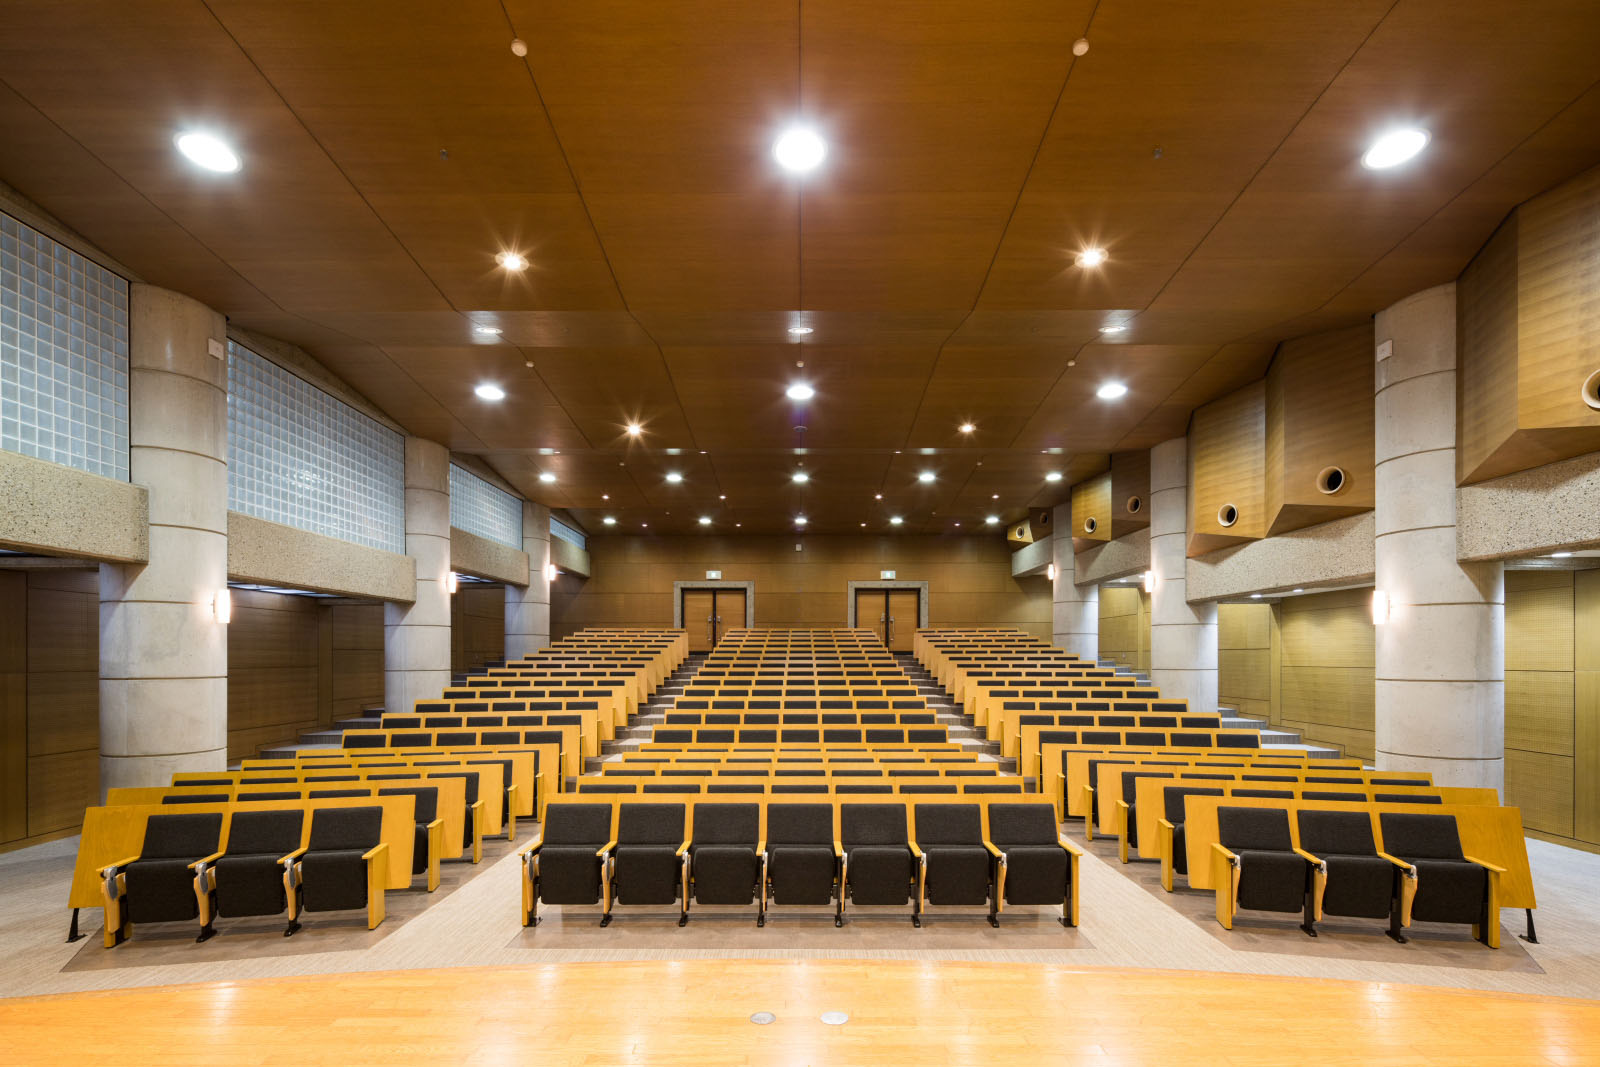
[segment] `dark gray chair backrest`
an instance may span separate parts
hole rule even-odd
[[[770,845],[793,844],[832,844],[834,810],[832,804],[796,803],[773,803],[768,805],[767,840]]]
[[[543,842],[552,845],[592,845],[597,849],[610,840],[612,811],[608,804],[550,803],[546,809],[542,830]]]
[[[686,804],[681,803],[625,803],[620,805],[617,838],[619,844],[681,844],[685,837]]]
[[[220,813],[157,814],[148,818],[139,858],[178,858],[206,856],[217,851],[224,816]]]
[[[938,804],[914,804],[915,836],[919,846],[926,847],[933,845],[976,845],[981,847],[983,839],[980,807],[976,804]]]
[[[1290,851],[1293,846],[1287,809],[1269,808],[1220,806],[1218,810],[1218,828],[1220,844],[1232,851],[1246,850],[1261,851]]]
[[[438,815],[438,787],[419,787],[396,787],[380,788],[377,795],[410,795],[416,797],[414,817],[417,823],[425,824],[434,821]]]
[[[1188,796],[1221,796],[1223,792],[1220,788],[1185,786],[1171,786],[1163,788],[1163,813],[1166,820],[1176,825],[1182,824],[1186,818],[1184,798]]]
[[[331,850],[352,850],[367,851],[381,842],[382,806],[359,806],[355,807],[321,808],[313,810],[309,846],[312,851]]]
[[[1437,859],[1460,860],[1464,859],[1455,817],[1451,815],[1396,813],[1380,813],[1380,825],[1385,852],[1403,859]]]
[[[747,845],[753,849],[759,840],[760,805],[752,803],[714,804],[698,804],[694,809],[692,838],[695,845],[716,844]]]
[[[854,845],[894,845],[907,843],[906,809],[904,803],[886,804],[871,803],[867,804],[846,804],[841,807],[841,841],[847,847]]]
[[[301,840],[305,813],[302,809],[244,812],[237,812],[231,817],[226,854],[233,856],[252,854],[268,854],[283,856],[298,848]]]
[[[1025,804],[991,803],[988,808],[991,841],[1001,848],[1018,845],[1054,844],[1058,842],[1059,831],[1052,806],[1047,804]]]
[[[161,800],[161,804],[165,806],[191,804],[218,803],[226,803],[231,799],[228,794],[172,794],[165,796]]]
[[[1302,809],[1296,814],[1302,848],[1315,855],[1356,855],[1369,856],[1375,854],[1376,848],[1369,815],[1365,812],[1345,811],[1319,811],[1311,809]]]

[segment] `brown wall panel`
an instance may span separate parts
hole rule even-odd
[[[1112,474],[1108,471],[1072,487],[1070,499],[1071,531],[1075,549],[1081,551],[1110,540],[1113,536]]]
[[[1112,537],[1120,537],[1149,525],[1150,503],[1150,470],[1148,449],[1130,452],[1116,453],[1111,456]]]
[[[459,673],[478,668],[487,662],[504,660],[504,586],[498,584],[462,583],[451,601],[452,670]]]
[[[1220,604],[1218,608],[1218,690],[1220,703],[1237,709],[1243,715],[1268,721],[1271,714],[1271,641],[1272,607],[1265,604]]]
[[[1190,494],[1190,511],[1188,553],[1191,557],[1265,536],[1267,528],[1263,487],[1265,472],[1265,381],[1259,381],[1195,410],[1190,426],[1188,455]],[[1237,518],[1233,525],[1223,526],[1218,513],[1225,506],[1236,508]]]
[[[1369,593],[1363,589],[1286,598],[1273,608],[1278,626],[1278,698],[1272,722],[1300,731],[1307,740],[1341,745],[1347,754],[1370,759],[1374,754],[1375,641],[1368,606]]]
[[[0,571],[0,844],[19,840],[27,836],[27,774],[28,770],[27,693],[27,574],[15,571]]]
[[[366,705],[382,705],[384,694],[383,605],[348,601],[337,601],[327,605],[332,627],[332,720],[359,716]]]
[[[800,535],[635,537],[599,535],[588,541],[594,573],[586,582],[564,574],[552,587],[552,638],[590,626],[670,626],[674,617],[673,582],[703,581],[707,570],[721,570],[723,580],[755,582],[754,614],[757,627],[828,627],[845,625],[848,618],[847,581],[878,581],[881,570],[894,569],[898,579],[929,581],[930,623],[935,627],[1012,625],[1048,639],[1051,631],[1051,592],[1046,578],[1012,578],[1009,547],[998,537]]]
[[[1569,838],[1575,834],[1575,735],[1577,731],[1575,657],[1576,612],[1575,607],[1576,571],[1507,571],[1506,576],[1506,645],[1505,801],[1523,808],[1525,826],[1550,834]]]
[[[1100,659],[1112,661],[1136,671],[1147,672],[1149,667],[1150,629],[1149,598],[1138,585],[1117,584],[1100,586],[1099,617]]]
[[[233,615],[228,628],[228,757],[233,760],[255,755],[262,746],[295,740],[301,732],[320,725],[319,687],[321,613],[327,609],[318,598],[235,589]]]

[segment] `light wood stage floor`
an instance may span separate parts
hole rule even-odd
[[[15,999],[0,1002],[0,1033],[9,1063],[201,1062],[237,1065],[395,1063],[590,1065],[647,1063],[806,1064],[913,1063],[930,1067],[1023,1059],[1030,1063],[1275,1065],[1286,1063],[1544,1065],[1600,1062],[1600,1002],[1387,984],[1167,971],[1122,971],[995,963],[807,961],[577,963],[386,972],[196,984]],[[849,1021],[833,1026],[820,1019],[825,1012],[844,1012]],[[757,1011],[776,1015],[770,1026],[749,1020]]]

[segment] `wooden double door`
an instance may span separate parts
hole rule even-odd
[[[920,616],[920,591],[916,589],[857,589],[856,594],[856,623],[858,627],[872,629],[890,651],[911,651]]]
[[[682,613],[683,625],[688,635],[690,651],[710,651],[730,629],[744,628],[746,618],[746,591],[742,589],[685,588],[682,592]]]

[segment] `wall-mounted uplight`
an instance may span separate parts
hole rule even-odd
[[[1053,562],[1047,565],[1047,577],[1050,581],[1055,582],[1057,575],[1057,570],[1055,565]]]
[[[213,596],[211,606],[214,617],[219,624],[226,625],[231,621],[231,592],[228,587],[224,586],[217,590]]]
[[[451,571],[445,575],[444,582],[445,589],[448,595],[453,595],[457,592],[459,581],[458,576],[455,572]]]
[[[1385,624],[1389,620],[1391,613],[1391,604],[1389,596],[1384,590],[1374,590],[1371,600],[1371,612],[1372,620],[1375,625]]]
[[[555,564],[551,563],[545,567],[546,578],[548,582],[555,582],[561,573]]]
[[[1145,593],[1150,594],[1154,592],[1156,583],[1156,576],[1154,570],[1146,570],[1143,575],[1142,586]]]

